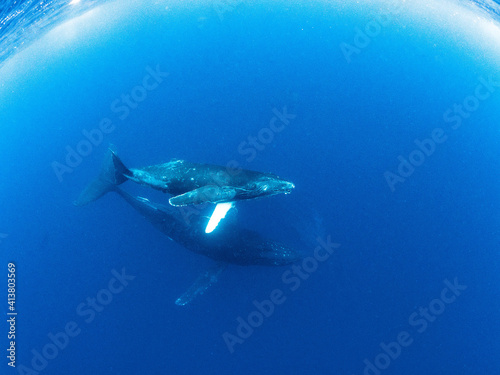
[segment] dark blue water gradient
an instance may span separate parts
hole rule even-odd
[[[499,117],[498,56],[490,42],[499,30],[477,34],[476,39],[451,23],[439,23],[428,13],[399,12],[347,63],[340,43],[354,44],[357,27],[362,29],[386,8],[329,4],[235,3],[201,5],[160,2],[151,5],[109,3],[56,28],[44,38],[4,63],[0,93],[0,203],[3,214],[0,218],[0,268],[13,260],[17,265],[18,285],[17,364],[32,367],[33,350],[39,352],[72,321],[82,330],[47,364],[40,374],[151,374],[297,373],[361,374],[375,362],[381,374],[421,373],[438,374],[471,373],[494,374],[498,368],[499,251]],[[115,145],[124,162],[134,168],[176,158],[220,164],[235,160],[242,167],[279,174],[297,184],[291,195],[238,203],[238,212],[227,218],[269,237],[290,242],[311,257],[319,235],[341,245],[294,289],[281,278],[291,268],[229,267],[216,284],[192,304],[180,309],[174,302],[212,261],[188,252],[158,232],[116,196],[110,195],[84,208],[71,205],[87,182],[96,175],[109,143]],[[230,353],[222,335],[226,332],[237,335],[238,317],[247,318],[256,308],[253,302],[269,299],[273,289],[281,289],[287,299]],[[391,190],[384,173],[399,173],[397,167],[437,131],[442,128],[441,142]],[[53,162],[65,165],[68,148],[76,151],[86,135],[108,119],[111,125],[90,152],[58,177]],[[86,298],[96,298],[123,267],[133,279],[91,320]],[[252,159],[251,144],[283,109],[295,116],[267,143],[261,142]],[[406,331],[413,341],[383,368],[384,348]],[[166,203],[166,195],[127,183],[126,191]],[[443,115],[456,104],[471,108],[459,123]],[[157,70],[164,72],[154,89],[143,91],[144,79]],[[437,311],[423,328],[421,307]],[[146,92],[145,99],[128,106],[126,97]],[[455,282],[467,287],[454,294],[447,283]],[[482,99],[474,102],[477,86]],[[129,106],[128,116],[117,107]],[[3,361],[0,366],[15,374]]]

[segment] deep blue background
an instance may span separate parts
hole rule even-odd
[[[382,374],[415,374],[498,373],[499,369],[499,197],[500,157],[498,121],[500,92],[495,92],[455,131],[442,118],[444,111],[473,93],[480,77],[498,77],[498,59],[478,38],[477,45],[429,17],[425,22],[417,16],[396,16],[349,65],[338,47],[341,42],[352,43],[356,27],[363,28],[381,9],[318,3],[306,6],[264,2],[263,6],[233,3],[220,18],[214,7],[161,3],[147,7],[111,5],[59,30],[58,38],[45,40],[18,55],[16,64],[3,67],[0,94],[0,199],[2,210],[0,233],[9,234],[1,243],[0,268],[12,260],[17,264],[18,364],[30,365],[32,348],[39,351],[49,342],[47,334],[61,331],[67,322],[76,321],[82,330],[41,373],[50,374],[162,374],[304,373],[363,374],[365,357],[371,361],[382,351],[379,344],[394,341],[401,330],[410,332],[414,341]],[[118,197],[110,195],[87,207],[77,208],[71,204],[88,181],[96,175],[109,142],[116,146],[125,163],[133,167],[164,162],[173,157],[224,165],[234,158],[245,168],[272,172],[293,181],[297,187],[291,195],[240,203],[237,218],[242,227],[253,227],[273,238],[286,238],[311,255],[317,236],[329,236],[342,246],[293,293],[280,280],[287,268],[229,266],[216,285],[186,308],[172,303],[212,261],[186,251],[150,226]],[[251,301],[267,299],[274,288],[283,288],[288,299],[231,355],[221,337],[225,330],[235,334],[238,316],[246,317],[254,308]],[[415,149],[414,140],[428,138],[435,128],[442,127],[449,138],[393,193],[384,179],[384,171],[396,172],[399,154],[405,157]],[[110,118],[117,128],[60,183],[50,166],[53,161],[64,162],[66,146],[74,147],[83,139],[82,130],[96,128],[102,118]],[[112,270],[124,268],[136,277],[89,325],[75,312],[78,305],[107,286]],[[421,335],[407,322],[411,314],[440,296],[445,279],[455,279],[468,287]],[[111,110],[109,104],[141,83],[148,66],[171,73],[123,122]],[[285,107],[297,117],[250,163],[238,151],[239,144],[269,125],[274,109]],[[126,190],[166,203],[165,195],[127,183]]]

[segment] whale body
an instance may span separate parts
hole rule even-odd
[[[169,162],[137,169],[128,169],[114,151],[110,150],[109,170],[107,174],[114,184],[118,185],[128,180],[174,195],[168,200],[172,206],[182,206],[194,204],[234,202],[240,200],[252,199],[279,194],[289,194],[295,186],[292,182],[287,181],[273,174],[253,171],[243,169],[231,170],[226,167],[208,164],[194,163],[178,159],[174,159]],[[99,198],[101,192],[95,189],[93,196],[89,190],[86,195],[79,197],[79,204],[82,205]]]

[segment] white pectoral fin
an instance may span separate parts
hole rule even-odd
[[[218,225],[220,221],[224,218],[229,210],[233,207],[234,207],[234,202],[228,202],[224,203],[218,203],[215,208],[210,218],[204,233],[209,233],[213,232]]]
[[[201,204],[209,202],[212,203],[231,200],[237,193],[235,189],[231,187],[223,187],[212,185],[207,185],[201,187],[170,198],[169,203],[174,206],[183,206],[193,204]]]

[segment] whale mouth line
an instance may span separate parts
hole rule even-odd
[[[282,191],[284,194],[290,194],[295,187],[295,184],[294,184],[290,182],[286,182],[286,187],[283,188]]]
[[[264,183],[254,188],[253,190],[259,194],[270,195],[282,193],[286,194],[290,194],[295,187],[293,183],[286,181],[273,181]]]

